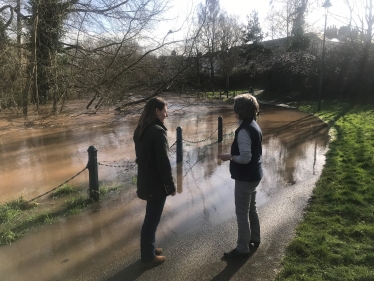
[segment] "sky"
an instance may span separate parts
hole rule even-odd
[[[260,22],[264,26],[263,21],[267,14],[270,9],[269,4],[270,0],[220,0],[220,4],[221,8],[225,9],[229,14],[234,14],[238,15],[241,20],[245,23],[246,21],[246,15],[250,13],[254,9],[258,12],[259,16]],[[345,25],[344,17],[346,19],[349,15],[349,10],[343,2],[343,0],[330,0],[332,6],[328,9],[327,26],[334,25],[338,27]],[[321,6],[314,9],[307,20],[311,24],[319,30],[323,30],[324,23],[325,9],[322,7],[323,1],[321,0]]]
[[[246,21],[246,16],[252,12],[252,10],[256,10],[258,12],[259,16],[260,19],[265,17],[269,9],[269,0],[220,0],[220,5],[222,9],[226,10],[229,14],[234,15],[238,15],[241,21],[245,23]]]
[[[254,9],[258,12],[260,23],[264,30],[265,27],[264,20],[270,8],[269,4],[270,0],[220,0],[220,4],[221,10],[226,10],[229,15],[236,15],[241,23],[246,24],[246,16],[250,14]],[[195,15],[197,13],[191,10],[202,0],[171,0],[170,4],[172,7],[167,14],[167,18],[174,18],[163,26],[168,31],[179,26],[182,20],[185,16],[192,11]],[[332,7],[329,8],[329,12],[327,20],[327,26],[335,25],[338,27],[345,25],[344,19],[343,18],[348,16],[349,14],[347,7],[343,4],[343,0],[331,0]],[[315,29],[321,32],[323,31],[325,15],[325,9],[322,7],[316,7],[307,20],[311,24],[313,25]],[[320,0],[321,4],[324,0]]]
[[[220,4],[221,8],[226,10],[229,14],[233,14],[237,15],[245,24],[246,20],[246,15],[250,13],[254,8],[258,12],[260,20],[260,24],[266,16],[270,8],[269,4],[270,0],[220,0]],[[336,25],[343,25],[341,17],[346,17],[350,14],[347,8],[343,3],[343,0],[330,0],[332,5],[329,9],[328,26],[329,22]],[[324,20],[325,10],[322,6],[317,8],[311,14],[309,19],[307,19],[310,23],[314,23],[318,26],[324,27]]]

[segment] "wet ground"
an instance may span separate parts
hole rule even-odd
[[[157,235],[157,240],[164,249],[168,260],[163,266],[147,271],[141,269],[139,261],[139,235],[143,217],[145,203],[136,197],[134,188],[111,195],[77,215],[63,219],[52,225],[36,230],[9,246],[0,246],[0,280],[213,280],[271,280],[279,266],[284,247],[292,237],[294,227],[301,218],[303,209],[323,166],[328,140],[328,127],[313,116],[295,110],[261,105],[261,114],[258,121],[263,131],[263,156],[264,178],[258,189],[258,204],[262,230],[262,242],[260,248],[251,257],[234,263],[221,260],[222,253],[234,248],[236,240],[236,230],[233,193],[234,185],[228,171],[228,163],[220,163],[215,156],[222,152],[229,152],[236,123],[231,106],[219,104],[197,106],[196,102],[187,105],[171,100],[169,107],[170,117],[166,119],[170,146],[174,143],[177,125],[183,127],[184,162],[176,164],[175,145],[171,149],[171,159],[178,186],[176,196],[168,198]],[[83,115],[71,118],[71,113],[51,123],[25,127],[2,123],[0,174],[0,201],[4,201],[22,192],[26,198],[31,198],[49,190],[82,169],[87,163],[87,147],[94,144],[98,149],[98,162],[117,165],[131,165],[134,160],[132,134],[137,117],[112,115],[89,116]],[[121,168],[99,166],[99,180],[132,181]],[[225,138],[222,144],[216,144],[217,133],[211,135],[217,127],[219,115],[223,117]],[[75,185],[87,186],[88,173],[84,173],[72,181]],[[210,137],[206,141],[196,142]],[[15,119],[6,121],[13,123]]]

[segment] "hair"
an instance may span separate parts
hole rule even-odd
[[[140,138],[146,128],[155,121],[157,117],[156,114],[156,108],[160,110],[160,111],[164,109],[167,105],[167,102],[163,100],[164,99],[158,97],[154,97],[154,98],[149,99],[144,108],[142,112],[138,121],[138,125],[139,129],[137,138]]]
[[[247,94],[242,94],[235,97],[234,100],[234,112],[239,115],[239,119],[241,120],[252,119],[256,119],[256,117],[259,111],[259,106],[256,98],[250,94],[246,93]]]

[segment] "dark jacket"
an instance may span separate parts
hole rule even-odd
[[[252,158],[248,164],[240,164],[230,160],[230,172],[232,178],[239,181],[250,182],[260,181],[263,175],[262,166],[262,132],[260,128],[255,120],[244,120],[235,132],[235,138],[232,144],[231,149],[231,155],[240,155],[239,149],[237,141],[239,130],[244,129],[248,132],[251,139],[251,150]]]
[[[156,118],[156,121],[148,126],[143,132],[139,139],[138,136],[139,127],[136,128],[133,139],[135,143],[136,157],[136,161],[138,165],[137,184],[137,194],[140,199],[149,200],[159,199],[167,196],[175,192],[175,186],[172,174],[169,156],[169,147],[166,134],[166,128],[160,120]]]

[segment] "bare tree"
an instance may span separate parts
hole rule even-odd
[[[234,68],[239,62],[239,55],[240,51],[237,46],[241,45],[242,41],[243,32],[244,26],[238,23],[237,17],[227,15],[227,13],[221,13],[219,20],[220,39],[219,37],[220,47],[220,64],[224,74],[225,78],[225,91],[228,95],[229,87],[229,78]]]
[[[270,0],[270,9],[267,15],[266,19],[267,27],[273,39],[280,38],[288,37],[292,35],[292,30],[295,30],[294,26],[295,22],[299,20],[300,16],[300,9],[302,9],[304,18],[318,6],[319,0]],[[306,25],[305,28],[309,28]]]
[[[351,28],[356,30],[360,33],[359,37],[364,43],[365,48],[369,50],[373,37],[373,29],[374,21],[373,8],[374,8],[373,4],[373,0],[344,0],[345,5],[349,9],[350,15],[348,19],[344,19],[347,21],[347,25]]]
[[[198,19],[198,23],[201,27],[200,40],[200,44],[202,49],[202,53],[206,55],[209,59],[209,66],[210,76],[212,80],[214,80],[215,72],[215,62],[217,59],[217,52],[219,49],[219,23],[220,9],[219,0],[206,0],[205,4],[199,4]]]
[[[370,58],[370,52],[372,52],[374,16],[373,13],[373,0],[345,0],[345,5],[346,4],[350,11],[349,26],[352,29],[356,29],[359,33],[359,37],[362,42],[362,54],[361,58],[359,62],[359,70],[356,77],[357,84],[360,92],[367,93],[370,87],[371,79],[371,72],[370,65],[372,60]]]
[[[23,93],[24,115],[27,115],[27,108],[29,99],[38,106],[49,101],[53,101],[52,112],[57,112],[58,105],[62,107],[65,100],[73,96],[87,96],[92,95],[92,101],[88,104],[87,108],[91,106],[94,100],[99,100],[95,107],[99,108],[102,104],[120,102],[133,98],[135,94],[152,95],[159,93],[168,85],[169,81],[162,81],[165,77],[158,75],[160,71],[159,61],[157,57],[165,47],[175,44],[170,35],[179,30],[171,30],[160,36],[155,36],[155,30],[157,23],[164,19],[162,15],[168,8],[168,0],[115,0],[111,1],[69,0],[29,0],[28,3],[13,2],[2,8],[1,12],[6,11],[13,16],[14,10],[24,22],[25,28],[22,33],[26,34],[24,46],[26,51],[25,56],[28,62],[27,72],[28,76]],[[21,34],[18,29],[16,34]]]
[[[23,81],[23,77],[21,71],[20,73],[22,61],[20,56],[21,54],[20,41],[17,45],[13,39],[17,33],[16,29],[17,27],[14,23],[14,19],[19,19],[16,7],[16,2],[10,0],[8,1],[0,1],[0,66],[1,64],[0,73],[1,80],[0,83],[0,108],[8,108],[12,110],[15,108],[17,112],[22,101],[22,94],[21,96]]]

